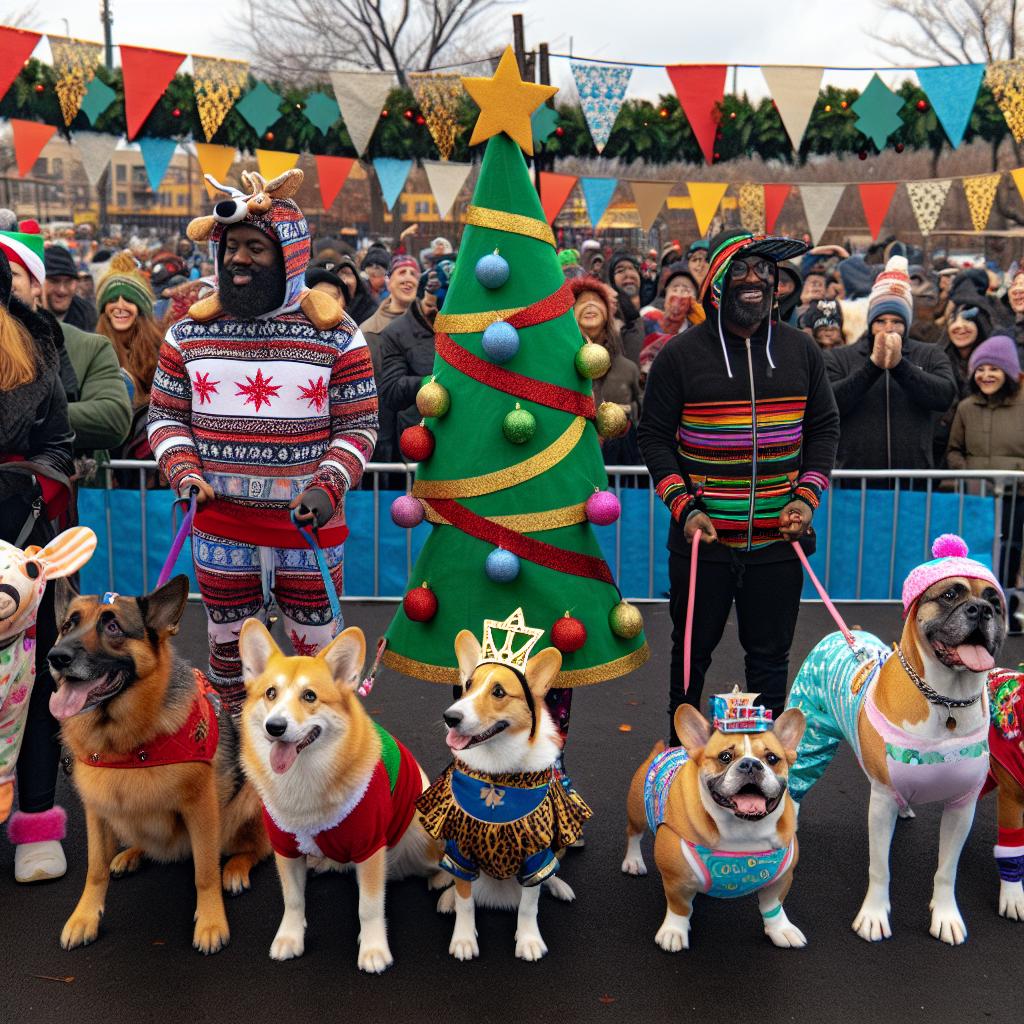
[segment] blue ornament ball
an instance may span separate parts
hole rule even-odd
[[[513,553],[501,548],[495,548],[487,557],[485,563],[485,570],[490,580],[497,583],[508,583],[516,579],[520,571],[520,558]]]
[[[496,251],[480,258],[477,262],[475,268],[475,273],[480,284],[489,289],[498,289],[506,283],[510,275],[510,268],[508,262]]]
[[[505,321],[497,321],[486,328],[482,337],[482,348],[489,358],[497,363],[505,363],[514,357],[518,352],[520,344],[517,330]]]

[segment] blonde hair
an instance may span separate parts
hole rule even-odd
[[[118,330],[114,328],[105,308],[98,319],[96,331],[110,339],[114,347],[120,366],[128,372],[135,381],[136,387],[134,403],[136,407],[148,403],[163,338],[160,328],[151,316],[146,316],[140,309],[135,321],[128,330]]]
[[[33,340],[23,325],[11,315],[7,308],[0,304],[0,392],[6,392],[28,383],[36,377],[37,366]]]

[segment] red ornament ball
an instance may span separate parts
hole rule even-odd
[[[45,91],[45,86],[41,83],[37,83],[34,88],[37,93],[41,93]]]
[[[866,160],[868,156],[867,150],[860,150],[857,157],[861,160]]]
[[[556,126],[554,135],[555,134],[557,138],[563,138],[565,134],[565,129],[561,126]]]
[[[406,109],[404,112],[404,117],[408,120],[413,120],[414,114],[411,109]]]
[[[409,591],[403,599],[403,610],[409,619],[416,622],[427,622],[434,618],[438,609],[438,600],[425,581],[421,586]]]
[[[551,639],[554,646],[563,653],[572,653],[583,647],[587,638],[586,628],[582,622],[566,612],[564,616],[556,621],[550,629]]]
[[[431,430],[421,424],[406,428],[402,433],[400,439],[400,449],[403,456],[408,460],[414,462],[423,461],[431,457],[435,448],[435,439]]]
[[[273,131],[268,131],[265,135],[265,139],[271,142],[275,140],[275,135]]]
[[[176,107],[172,111],[172,116],[175,118],[180,118],[182,113],[180,109]]]
[[[848,106],[848,102],[846,100],[842,100],[840,104],[840,107],[845,110]]]
[[[387,108],[383,108],[380,115],[381,119],[385,119],[389,116],[389,112]]]
[[[928,110],[928,104],[926,100],[922,99],[916,102],[916,107],[919,112],[924,112]]]
[[[897,153],[903,153],[905,148],[904,143],[896,143],[894,148]]]
[[[422,126],[426,124],[425,118],[421,115],[417,115],[415,119],[417,125]]]

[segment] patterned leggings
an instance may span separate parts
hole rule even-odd
[[[241,625],[246,618],[257,617],[266,622],[272,601],[276,601],[295,655],[314,655],[344,627],[341,617],[333,620],[328,597],[313,554],[309,549],[261,547],[192,530],[195,572],[207,615],[210,652],[209,678],[233,715],[238,713],[245,696],[238,642]],[[343,545],[322,549],[336,589],[341,594],[343,578]]]

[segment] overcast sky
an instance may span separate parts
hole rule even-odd
[[[871,67],[890,64],[882,46],[868,37],[864,28],[878,26],[882,20],[876,0],[846,0],[840,4],[823,0],[626,0],[523,0],[493,20],[495,45],[511,42],[511,11],[519,11],[525,15],[527,47],[546,40],[553,51],[606,59],[652,63],[782,63]],[[245,0],[112,0],[115,42],[227,57],[242,55],[229,41],[239,29],[231,24],[245,8]],[[35,29],[99,41],[102,37],[98,14],[99,0],[35,0]],[[636,70],[627,95],[652,97],[672,89],[663,70]],[[763,94],[766,88],[758,70],[739,70],[738,89]],[[863,87],[870,75],[827,73],[825,83]],[[552,67],[555,83],[571,90],[568,61],[556,60]],[[25,2],[0,1],[0,15],[25,8]],[[907,75],[884,76],[891,82]]]

